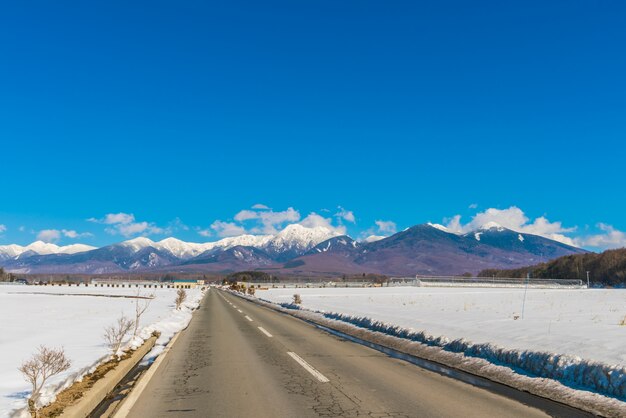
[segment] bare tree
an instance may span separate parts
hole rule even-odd
[[[133,337],[137,335],[141,317],[145,312],[154,298],[154,295],[152,294],[147,297],[141,296],[141,291],[142,290],[138,289],[136,294],[135,301],[135,317],[134,324]]]
[[[129,332],[134,325],[134,321],[130,320],[123,315],[114,324],[105,328],[105,331],[103,336],[105,341],[114,354],[118,353],[124,338]]]
[[[42,345],[34,355],[28,360],[24,362],[18,369],[32,386],[32,392],[28,402],[29,410],[37,417],[37,404],[41,395],[41,391],[49,378],[69,369],[71,365],[71,361],[65,356],[64,348],[55,349],[46,347]]]
[[[175,301],[176,308],[178,311],[181,307],[182,303],[186,300],[187,296],[187,292],[183,289],[182,288],[177,291],[177,295]]]
[[[293,297],[293,304],[299,305],[303,302],[302,301],[300,294],[294,294]]]

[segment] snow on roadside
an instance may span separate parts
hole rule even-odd
[[[0,285],[0,315],[3,319],[0,328],[0,350],[3,354],[0,358],[0,417],[10,416],[12,411],[24,409],[31,388],[16,368],[34,353],[39,345],[64,348],[67,356],[72,362],[71,369],[50,380],[44,391],[43,402],[54,400],[54,395],[94,369],[99,363],[111,357],[103,339],[104,328],[112,324],[122,315],[134,319],[134,304],[137,288],[112,288],[65,286],[16,286]],[[141,319],[139,336],[125,342],[125,347],[138,346],[155,331],[161,332],[157,344],[148,356],[153,357],[162,351],[165,344],[179,331],[187,326],[192,317],[193,310],[199,305],[203,292],[198,289],[187,289],[188,297],[181,310],[174,308],[175,289],[150,289],[138,288],[142,296],[154,295],[154,299]]]
[[[442,289],[407,287],[403,288],[317,289],[273,289],[257,292],[257,297],[285,305],[295,292],[302,296],[303,307],[323,314],[326,318],[338,320],[379,332],[474,357],[483,358],[497,364],[502,364],[533,375],[556,379],[574,387],[585,388],[626,401],[626,374],[624,344],[626,340],[626,327],[618,326],[619,318],[626,313],[626,292],[613,290],[536,290],[528,293],[525,319],[513,320],[521,305],[522,289]],[[589,355],[580,357],[581,352]]]

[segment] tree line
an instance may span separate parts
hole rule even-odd
[[[617,249],[615,250],[608,250],[601,253],[589,253],[564,256],[548,262],[527,267],[512,269],[487,269],[480,272],[478,277],[500,277],[523,278],[530,273],[531,277],[538,278],[567,279],[580,279],[586,282],[588,270],[590,274],[591,283],[607,286],[622,287],[626,286],[626,249]]]
[[[1,266],[0,268],[0,282],[14,282],[17,278],[17,276],[11,273],[7,273]]]

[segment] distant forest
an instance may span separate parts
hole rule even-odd
[[[626,286],[626,249],[618,249],[616,250],[608,250],[600,254],[590,253],[564,256],[546,263],[543,263],[528,267],[513,269],[487,269],[480,272],[478,277],[500,277],[523,278],[529,273],[533,278],[576,279],[586,280],[586,272],[590,271],[590,279],[592,284],[599,284],[607,286],[622,287]]]

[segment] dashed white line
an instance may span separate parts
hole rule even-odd
[[[274,336],[271,334],[262,327],[259,326],[258,329],[268,337],[270,338]]]
[[[294,352],[286,352],[290,356],[319,381],[322,383],[330,382],[328,378],[327,378]]]
[[[248,321],[252,322],[253,321],[251,317],[250,319],[250,317],[246,315],[245,317]]]
[[[239,309],[237,309],[239,313],[244,313]]]

